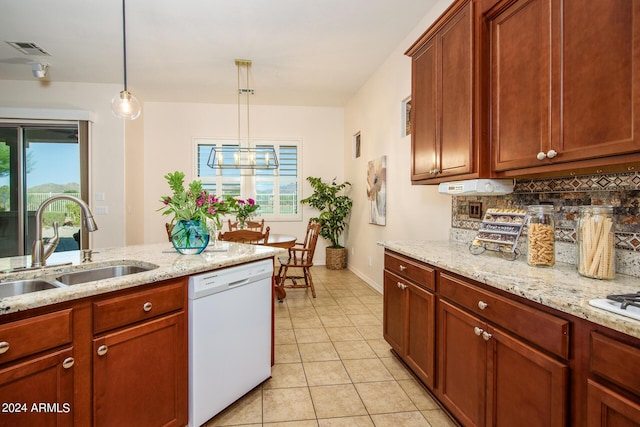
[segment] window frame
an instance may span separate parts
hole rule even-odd
[[[297,170],[295,179],[298,198],[298,207],[296,214],[283,214],[279,213],[269,214],[260,214],[259,217],[272,222],[302,221],[302,208],[299,201],[302,197],[302,138],[261,138],[252,140],[251,147],[265,145],[274,147],[279,156],[281,146],[296,146],[297,160],[296,164]],[[200,146],[233,145],[240,145],[238,139],[217,137],[192,137],[193,151],[193,179],[201,180],[204,185],[215,183],[216,195],[221,195],[224,184],[224,177],[221,169],[214,170],[215,177],[200,176],[198,155]],[[280,199],[280,186],[282,182],[280,178],[279,169],[275,170],[273,177],[261,177],[256,175],[254,170],[240,169],[240,197],[250,197],[256,199],[257,182],[262,181],[273,181],[274,199],[278,201],[273,208],[278,208]],[[290,178],[284,181],[291,181]]]

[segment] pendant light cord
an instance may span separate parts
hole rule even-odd
[[[124,90],[127,91],[127,68],[126,57],[127,59],[126,50],[126,21],[125,4],[125,0],[123,0],[122,3],[122,11],[123,33],[123,54],[124,76]]]

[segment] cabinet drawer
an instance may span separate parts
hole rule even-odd
[[[430,290],[435,291],[435,273],[434,269],[422,265],[408,258],[386,252],[385,255],[385,268],[397,274],[413,281],[425,287]]]
[[[591,334],[590,345],[591,349],[590,354],[590,369],[591,373],[601,376],[623,387],[636,394],[640,395],[640,375],[637,373],[640,366],[640,348],[629,345],[608,337],[600,333],[593,331]]]
[[[70,343],[72,339],[72,308],[9,323],[0,326],[0,364],[56,347]]]
[[[440,294],[476,314],[518,335],[550,352],[568,360],[569,352],[569,325],[568,321],[540,311],[528,306],[497,295],[461,280],[445,274],[440,274]]]
[[[94,333],[98,333],[144,320],[173,311],[181,309],[184,305],[185,280],[180,281],[152,289],[133,293],[100,301],[94,302],[94,322],[93,329]]]

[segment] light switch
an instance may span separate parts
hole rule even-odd
[[[105,199],[105,193],[103,192],[96,192],[95,195],[95,201],[104,201]]]
[[[94,210],[94,213],[97,215],[104,215],[108,214],[108,206],[96,206]]]

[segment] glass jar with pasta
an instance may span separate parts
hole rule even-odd
[[[615,275],[615,264],[613,210],[612,206],[580,206],[579,211],[579,216],[576,229],[578,248],[577,264],[579,274],[586,277],[601,279],[613,279]]]
[[[552,205],[534,205],[528,207],[527,216],[528,235],[527,260],[528,264],[532,266],[552,267],[555,263],[555,231],[554,210]]]

